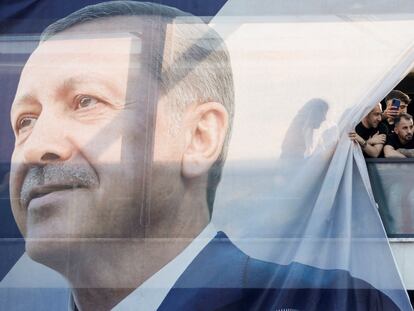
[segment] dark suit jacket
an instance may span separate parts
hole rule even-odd
[[[353,277],[345,270],[325,270],[297,263],[282,265],[262,261],[251,258],[238,249],[223,232],[219,232],[216,236],[198,255],[177,281],[160,306],[158,310],[282,310],[286,311],[301,310],[348,310],[352,311],[365,310],[399,310],[390,298],[364,281]]]

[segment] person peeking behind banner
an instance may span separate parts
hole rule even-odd
[[[384,126],[380,125],[382,118],[382,110],[381,105],[379,102],[362,120],[356,127],[354,131],[350,132],[349,135],[350,139],[360,145],[364,155],[364,157],[370,157],[375,158],[379,157],[382,153],[384,144],[386,140],[386,136],[387,130]]]
[[[394,133],[391,135],[384,148],[385,157],[390,158],[405,158],[414,157],[414,151],[413,128],[413,120],[412,116],[406,113],[403,113],[394,119],[395,128],[394,129]]]
[[[401,91],[397,90],[392,90],[385,98],[385,102],[386,108],[383,113],[383,120],[380,125],[387,129],[387,137],[394,133],[395,122],[394,119],[399,115],[403,113],[407,113],[408,105],[410,104],[411,100],[409,96]]]

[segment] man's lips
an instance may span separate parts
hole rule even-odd
[[[74,185],[72,184],[68,185],[60,184],[58,185],[49,185],[37,186],[32,188],[27,199],[27,207],[31,201],[31,200],[42,197],[51,193],[60,191],[69,190],[73,190],[85,187],[81,185]]]

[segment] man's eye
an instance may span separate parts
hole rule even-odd
[[[35,124],[37,120],[37,118],[33,116],[28,116],[21,118],[18,122],[17,126],[17,130],[20,132],[25,131],[33,127]]]
[[[76,109],[90,108],[95,106],[99,101],[95,98],[88,96],[79,96],[76,100],[77,102]]]

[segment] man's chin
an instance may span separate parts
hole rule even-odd
[[[26,252],[31,259],[37,262],[47,266],[55,270],[60,271],[65,268],[67,260],[70,256],[70,249],[72,248],[68,239],[60,238],[26,238],[25,245]]]

